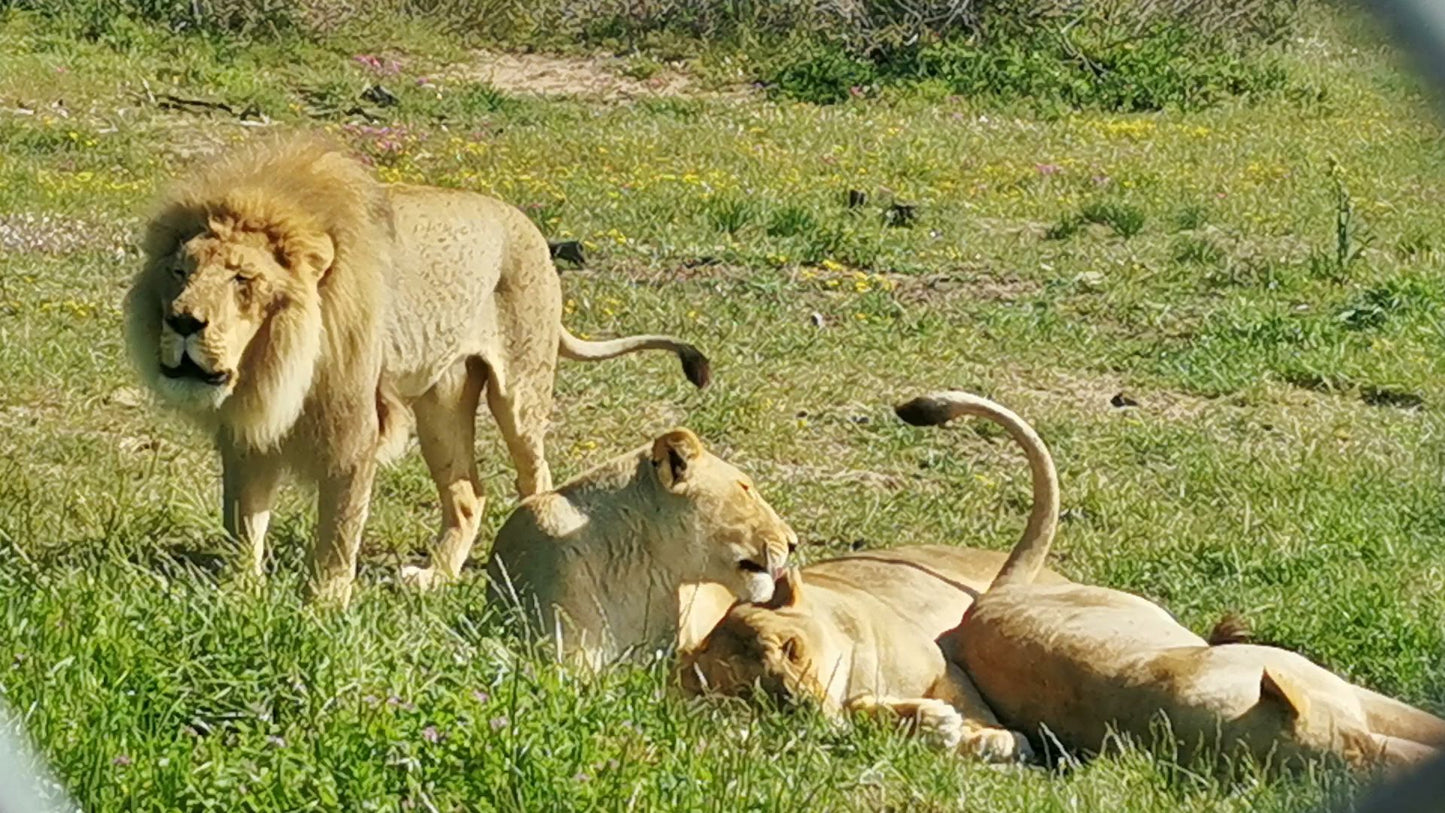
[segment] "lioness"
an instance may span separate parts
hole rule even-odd
[[[986,399],[969,397],[965,410],[1001,424],[1023,449],[1034,472],[1034,504],[1025,533],[1013,553],[944,546],[910,546],[849,555],[790,570],[769,603],[737,603],[699,645],[682,653],[679,676],[686,691],[743,694],[757,687],[779,699],[815,698],[826,713],[877,710],[915,719],[923,732],[965,752],[996,760],[1028,757],[1030,751],[1025,738],[1001,727],[966,675],[946,662],[935,640],[957,623],[959,612],[1001,571],[1022,567],[1018,557],[1052,535],[1057,522],[1058,498],[1052,463],[1038,436],[1016,415]],[[1043,580],[1067,584],[1064,578],[1046,572]]]
[[[543,635],[558,637],[563,652],[595,668],[628,654],[647,653],[673,645],[679,633],[680,593],[688,583],[708,582],[722,585],[736,597],[751,601],[767,601],[797,538],[741,471],[709,452],[695,434],[684,429],[663,434],[648,445],[604,463],[553,491],[524,498],[497,534],[488,568],[490,583],[498,596],[517,605]]]
[[[1293,764],[1303,759],[1335,756],[1360,769],[1413,763],[1434,754],[1445,742],[1445,720],[1349,683],[1295,653],[1271,647],[1202,640],[1153,603],[1125,592],[1080,584],[1035,584],[1051,545],[1049,534],[1025,540],[985,593],[968,606],[958,627],[939,641],[950,661],[965,670],[1004,724],[1037,736],[1043,727],[1066,748],[1094,752],[1103,748],[1110,727],[1148,743],[1154,735],[1150,726],[1163,715],[1182,757],[1189,759],[1197,750],[1241,747],[1256,760]],[[973,395],[943,391],[909,401],[896,409],[902,419],[916,425],[936,425],[972,411]],[[1054,480],[1051,463],[1043,479]]]
[[[517,469],[516,489],[524,496],[552,488],[542,443],[550,414],[556,356],[593,361],[647,348],[665,348],[679,355],[689,380],[702,387],[709,377],[707,361],[695,348],[666,336],[641,336],[602,342],[581,341],[563,328],[559,282],[544,237],[520,210],[476,193],[420,186],[379,184],[363,165],[322,141],[295,139],[241,151],[210,164],[171,192],[149,222],[144,239],[144,262],[125,301],[127,345],[142,379],[163,401],[190,416],[214,437],[223,465],[223,510],[226,529],[241,545],[248,570],[261,572],[268,519],[282,471],[291,468],[319,485],[319,524],[308,568],[311,593],[344,603],[349,596],[377,458],[404,445],[413,412],[422,451],[439,492],[443,518],[429,568],[408,570],[408,580],[424,586],[457,575],[473,544],[484,504],[473,448],[475,414],[484,393]]]

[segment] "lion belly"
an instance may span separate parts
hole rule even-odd
[[[470,192],[399,184],[388,188],[396,236],[386,369],[399,394],[408,399],[421,395],[458,362],[477,355],[491,364],[505,363],[506,321],[535,312],[536,319],[527,319],[527,329],[555,347],[560,314],[560,285],[551,266],[545,240],[523,214],[505,203]]]

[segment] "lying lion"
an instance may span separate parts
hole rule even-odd
[[[749,477],[708,451],[692,431],[678,430],[663,435],[647,446],[604,463],[553,491],[525,498],[498,532],[488,569],[494,593],[521,608],[530,628],[557,639],[564,654],[595,668],[630,654],[648,654],[672,646],[679,634],[679,619],[686,611],[679,598],[686,586],[701,582],[720,585],[732,595],[747,601],[767,601],[791,550],[796,546],[796,535],[758,493]]]
[[[1260,763],[1295,764],[1308,759],[1336,757],[1357,768],[1406,765],[1425,759],[1445,745],[1445,720],[1349,683],[1295,653],[1271,647],[1203,640],[1177,623],[1167,612],[1143,598],[1111,589],[1068,583],[1034,584],[1050,548],[1050,535],[1040,534],[1023,541],[987,591],[969,605],[960,625],[940,641],[949,660],[966,671],[1005,726],[1034,734],[1046,732],[1066,748],[1092,752],[1101,750],[1111,729],[1148,743],[1156,735],[1150,726],[1165,717],[1181,758],[1238,747]],[[974,396],[946,391],[916,399],[897,407],[899,416],[914,425],[937,425],[973,411]],[[1052,464],[1042,477],[1035,467],[1035,482],[1053,483]]]
[[[883,711],[915,720],[923,733],[972,754],[997,760],[1029,757],[1026,739],[1001,727],[964,672],[946,662],[935,640],[957,624],[958,613],[1002,570],[1020,568],[1019,554],[944,546],[911,546],[843,556],[790,571],[769,603],[737,603],[701,643],[682,653],[679,676],[686,691],[738,695],[759,688],[780,700],[815,699],[828,714],[850,711]],[[1001,424],[1023,448],[1034,472],[1034,507],[1017,551],[1031,551],[1051,537],[1057,524],[1058,498],[1052,463],[1041,441],[1019,417],[986,399],[969,397],[965,410]],[[1043,581],[1068,584],[1064,578],[1045,572]]]
[[[322,142],[301,139],[247,149],[212,163],[170,193],[146,229],[143,264],[125,302],[128,350],[143,380],[163,401],[193,418],[214,438],[222,459],[224,525],[242,546],[247,569],[261,572],[264,538],[281,473],[288,468],[319,484],[319,517],[307,584],[317,596],[347,601],[378,458],[404,445],[412,412],[420,446],[440,495],[443,519],[428,569],[408,569],[407,579],[423,586],[459,574],[478,529],[484,503],[473,448],[475,413],[484,394],[517,469],[517,490],[524,496],[551,489],[551,475],[543,452],[557,355],[592,361],[653,347],[678,354],[689,379],[699,387],[708,382],[708,361],[693,347],[666,336],[641,336],[602,342],[581,341],[563,328],[560,286],[544,237],[520,210],[476,193],[411,185],[380,185],[361,164]]]

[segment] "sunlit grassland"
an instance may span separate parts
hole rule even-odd
[[[530,210],[554,239],[582,241],[588,266],[563,269],[569,326],[590,336],[661,330],[693,338],[713,356],[715,385],[697,393],[658,355],[560,368],[549,458],[562,477],[685,423],[749,473],[805,539],[804,560],[848,549],[927,541],[1007,547],[1027,510],[1027,471],[1003,435],[970,426],[929,434],[897,424],[888,405],[919,390],[958,385],[993,395],[1032,420],[1055,451],[1066,512],[1055,565],[1069,576],[1144,593],[1201,630],[1227,609],[1245,612],[1265,638],[1301,650],[1353,679],[1438,711],[1445,709],[1445,421],[1445,240],[1440,131],[1421,98],[1375,41],[1324,19],[1293,49],[1294,91],[1265,102],[1197,113],[1045,115],[918,91],[824,107],[772,102],[739,89],[617,102],[503,95],[482,84],[468,52],[407,33],[397,72],[379,75],[343,47],[211,46],[141,32],[122,49],[66,40],[15,16],[0,25],[0,630],[0,694],[86,809],[648,808],[1301,809],[1351,787],[1335,773],[1228,785],[1130,753],[1062,773],[978,767],[876,729],[836,730],[815,717],[688,701],[670,694],[663,667],[622,669],[586,684],[511,640],[485,606],[480,576],[435,596],[412,596],[393,585],[398,564],[425,546],[437,517],[431,483],[414,453],[380,480],[355,607],[343,615],[317,615],[300,605],[295,583],[314,518],[305,493],[290,493],[274,529],[275,575],[258,595],[216,580],[175,553],[219,550],[218,469],[202,438],[157,414],[135,388],[120,345],[119,302],[137,260],[132,242],[149,194],[199,155],[269,130],[159,107],[165,94],[250,106],[283,126],[326,127],[370,157],[383,178],[487,190]],[[486,536],[512,505],[510,466],[485,416],[478,454],[490,488]],[[378,81],[400,99],[371,124],[328,112]],[[911,227],[889,225],[891,204],[916,206]]]

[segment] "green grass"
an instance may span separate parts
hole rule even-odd
[[[345,50],[184,40],[140,30],[114,47],[62,37],[30,17],[8,16],[0,28],[0,462],[0,695],[85,809],[556,809],[560,808],[1302,810],[1354,788],[1336,773],[1226,784],[1130,752],[1064,772],[980,768],[877,729],[835,730],[816,717],[677,698],[658,667],[622,668],[588,684],[517,644],[485,605],[479,577],[438,595],[412,596],[393,584],[399,562],[424,546],[438,517],[429,479],[415,453],[380,478],[355,606],[343,615],[318,615],[298,603],[296,577],[314,519],[304,492],[290,493],[274,525],[275,575],[254,594],[185,563],[220,546],[217,465],[200,436],[152,411],[136,391],[120,345],[119,302],[136,261],[132,241],[148,194],[201,152],[255,135],[232,119],[160,109],[162,94],[226,102],[292,125],[328,127],[372,158],[382,176],[490,191],[530,210],[556,238],[583,241],[591,266],[563,274],[571,329],[591,335],[664,330],[695,339],[715,361],[714,387],[697,393],[658,355],[560,368],[549,458],[560,477],[575,473],[676,424],[688,424],[749,473],[806,540],[804,560],[860,547],[938,540],[1005,548],[1027,509],[1027,469],[997,432],[918,432],[891,419],[889,404],[925,389],[960,385],[994,395],[1029,418],[1054,448],[1067,510],[1055,565],[1072,577],[1144,593],[1201,630],[1225,610],[1243,610],[1266,638],[1295,647],[1353,679],[1437,711],[1445,710],[1445,503],[1445,285],[1440,262],[1439,126],[1378,44],[1325,16],[1290,64],[1328,92],[1198,113],[1037,115],[909,94],[816,107],[751,95],[612,103],[506,95],[467,76],[467,52],[438,45],[398,53],[399,73],[380,77]],[[491,495],[485,534],[494,533],[511,505],[511,469],[486,419],[478,451]],[[366,128],[343,112],[377,80],[400,100]],[[894,200],[918,204],[912,228],[888,228],[883,211]],[[1348,192],[1350,240],[1341,255],[1342,189]],[[1125,411],[1108,404],[1122,390],[1141,403]],[[867,192],[868,204],[849,210],[848,189]],[[1107,201],[1103,227],[1085,215]]]

